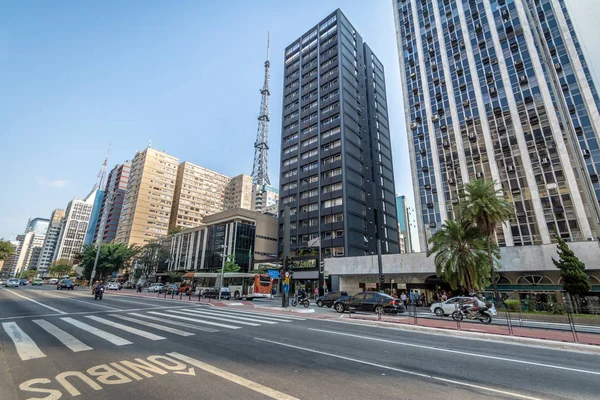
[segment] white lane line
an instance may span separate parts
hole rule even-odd
[[[196,314],[205,315],[211,315],[219,317],[226,317],[229,319],[244,321],[248,321],[261,323],[268,324],[277,324],[278,322],[273,321],[261,320],[257,318],[242,317],[231,314],[227,314],[215,313],[214,314],[212,310],[208,312],[204,311],[189,309],[184,309],[183,311]]]
[[[20,328],[15,322],[7,322],[2,324],[3,328],[15,345],[19,357],[24,361],[32,359],[42,358],[46,356],[29,336],[23,331]]]
[[[452,350],[443,348],[399,342],[385,339],[375,338],[359,335],[326,330],[321,329],[307,328],[310,330],[319,332],[351,337],[374,341],[393,344],[401,346],[412,347],[439,352],[443,352],[457,354],[471,357],[475,357],[510,362],[528,365],[531,365],[543,367],[568,371],[580,373],[584,373],[596,375],[600,375],[600,372],[560,366],[535,362],[513,359],[502,357]]]
[[[168,356],[175,358],[195,367],[239,385],[257,392],[276,400],[299,400],[297,398],[247,379],[198,360],[173,351],[172,353],[167,353]]]
[[[162,323],[167,323],[181,327],[189,328],[211,333],[219,332],[219,330],[210,328],[200,327],[195,325],[189,324],[183,322],[167,320],[163,318],[150,316],[148,315],[137,313],[129,313],[129,315],[161,322]]]
[[[128,345],[133,343],[120,337],[82,322],[81,322],[70,317],[63,317],[62,320],[83,330],[110,342],[111,343],[117,346]]]
[[[113,311],[124,311],[122,310],[114,307],[106,306],[97,303],[97,300],[91,301],[91,298],[90,301],[79,300],[66,296],[50,294],[51,293],[46,293],[46,295],[57,298],[65,300],[77,302],[95,306],[109,309]]]
[[[111,315],[114,317],[123,320],[131,322],[142,325],[167,332],[177,335],[185,337],[195,335],[195,333],[188,332],[173,328],[161,325],[146,321],[144,321],[129,317],[121,315]]]
[[[480,385],[471,384],[463,381],[452,380],[424,373],[419,373],[412,371],[375,363],[326,352],[293,345],[274,341],[255,337],[255,340],[294,349],[331,357],[361,364],[398,372],[404,374],[416,376],[432,380],[440,381],[460,386],[464,386],[477,389],[512,397],[530,400],[542,400],[542,399],[521,394],[502,390]]]
[[[135,328],[112,321],[96,316],[86,316],[86,318],[90,319],[105,325],[120,329],[129,333],[133,334],[152,340],[163,340],[167,338],[161,336],[148,332]]]
[[[74,352],[88,351],[93,349],[82,342],[70,334],[59,328],[53,324],[45,320],[41,319],[31,320],[47,332],[56,338],[67,347]]]
[[[261,320],[268,321],[283,322],[285,323],[294,322],[293,320],[276,318],[259,315],[255,317],[254,315],[246,314],[238,314],[233,311],[229,311],[213,308],[211,308],[210,311],[212,313],[222,315],[235,315],[252,318],[260,318],[256,321]]]
[[[165,317],[178,319],[188,321],[215,326],[218,326],[223,328],[232,329],[241,329],[241,327],[213,322],[211,321],[207,321],[199,319],[180,316],[176,315],[161,313],[153,311],[149,311],[148,313],[156,315],[160,315]]]
[[[32,302],[38,305],[46,308],[49,309],[54,312],[60,314],[67,314],[67,313],[63,311],[53,307],[47,305],[32,299],[20,294],[15,292],[16,291],[6,289],[0,287],[1,290],[5,290],[10,293],[16,296],[20,297],[24,299]]]
[[[298,317],[296,316],[288,315],[284,315],[275,313],[265,312],[264,313],[253,311],[239,310],[235,309],[234,311],[237,313],[263,316],[270,316],[276,318],[290,319],[295,320],[304,321],[307,319],[305,318]]]
[[[260,326],[260,324],[248,322],[238,321],[236,320],[232,321],[232,318],[226,318],[217,316],[213,316],[208,313],[206,313],[198,314],[201,312],[189,312],[174,310],[170,312],[185,315],[192,316],[196,316],[213,320],[228,322],[230,322],[242,325],[251,326]]]

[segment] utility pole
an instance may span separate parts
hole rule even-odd
[[[379,232],[380,232],[378,212],[376,208],[374,211],[375,226],[376,230],[375,233],[376,243],[377,255],[378,267],[379,279],[380,291],[383,292],[384,278],[382,263],[382,253],[380,236]]]

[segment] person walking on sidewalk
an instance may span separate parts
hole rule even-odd
[[[401,294],[400,298],[405,307],[408,305],[407,302],[407,296],[405,292],[403,291]]]

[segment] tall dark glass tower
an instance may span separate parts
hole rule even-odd
[[[425,240],[440,227],[445,220],[454,217],[453,207],[459,202],[459,191],[463,183],[479,178],[494,179],[515,208],[515,215],[495,233],[499,246],[515,246],[552,243],[555,234],[572,241],[591,240],[600,236],[598,225],[600,190],[600,149],[598,143],[600,120],[598,95],[563,0],[393,0],[409,143],[420,245],[425,249]]]
[[[291,251],[306,247],[309,240],[321,237],[322,257],[376,254],[376,237],[380,236],[383,253],[399,253],[399,247],[395,195],[384,71],[381,63],[341,11],[338,9],[287,47],[285,51],[285,60],[280,189],[280,216],[287,205],[291,210]],[[283,218],[280,218],[279,244],[281,253],[283,247]]]

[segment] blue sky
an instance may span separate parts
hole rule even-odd
[[[251,172],[263,74],[267,29],[271,32],[271,109],[269,174],[273,183],[278,182],[283,56],[284,47],[339,6],[385,65],[397,193],[406,195],[413,203],[393,16],[392,0],[341,1],[321,0],[284,1],[165,1],[32,1],[4,2],[0,16],[0,135],[3,150],[0,159],[4,182],[0,205],[0,237],[8,238],[22,232],[29,217],[49,217],[53,208],[64,208],[71,198],[85,196],[94,184],[109,143],[113,143],[108,167],[131,158],[151,140],[154,147],[178,157],[231,176]],[[593,0],[568,0],[578,5],[574,17],[593,67],[600,65],[600,46],[594,36],[595,24],[600,17],[600,2]]]

